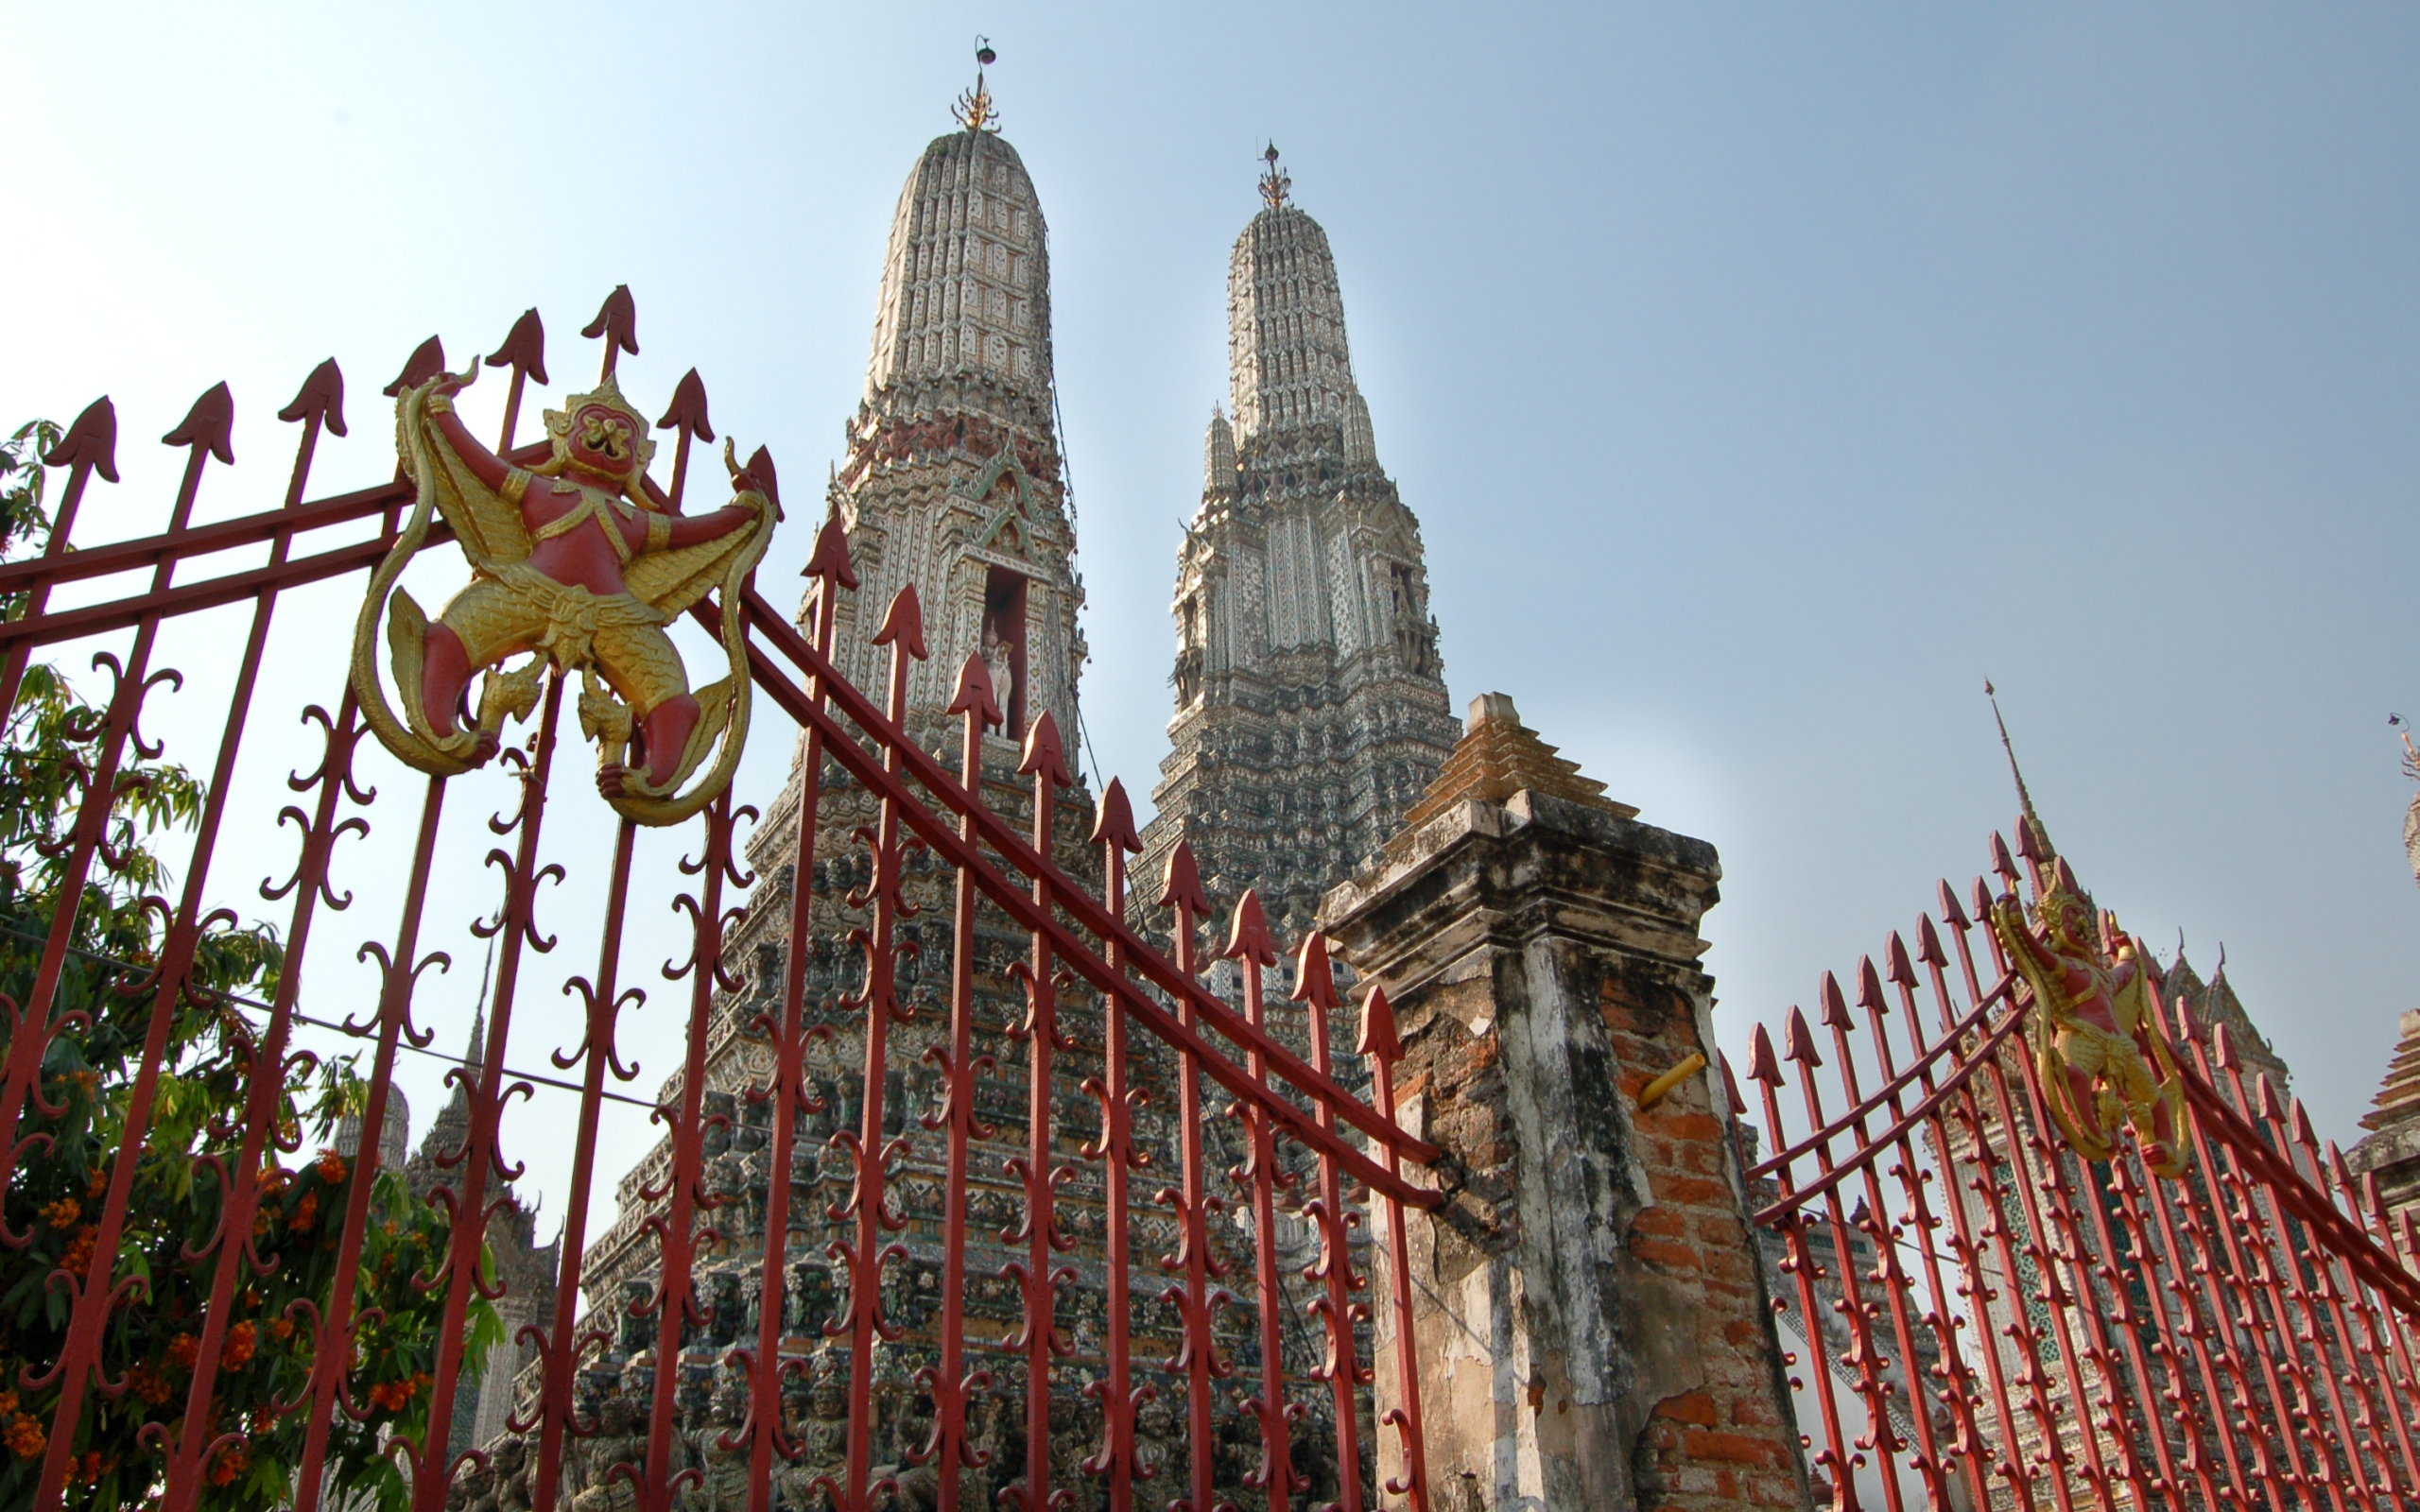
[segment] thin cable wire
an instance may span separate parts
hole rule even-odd
[[[112,970],[147,975],[147,967],[70,945],[66,953]],[[502,1074],[508,1077],[575,1093],[585,1091],[579,1084],[507,1067]],[[408,1039],[399,1038],[398,1048],[458,1066],[470,1066],[469,1060],[411,1043]],[[341,1023],[318,1019],[295,1010],[288,1010],[293,1022],[365,1039]],[[235,1005],[273,1015],[273,1005],[233,991],[222,991],[217,994]],[[662,1104],[601,1089],[600,1097],[652,1110],[661,1109]],[[4,932],[32,943],[45,943],[45,937],[11,927]]]

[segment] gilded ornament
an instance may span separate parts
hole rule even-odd
[[[2112,1159],[2119,1124],[2131,1124],[2145,1164],[2162,1177],[2179,1177],[2190,1163],[2189,1131],[2181,1078],[2152,1016],[2147,977],[2132,939],[2119,929],[2114,914],[2097,914],[2066,861],[2054,858],[2036,877],[2036,895],[2031,911],[2011,892],[1993,906],[1990,924],[2030,990],[2035,1006],[2029,1033],[2037,1079],[2053,1120],[2078,1156],[2094,1162]]]
[[[763,485],[724,451],[735,491],[730,505],[704,516],[680,516],[648,479],[648,426],[611,378],[544,417],[553,456],[528,471],[511,466],[475,440],[455,415],[450,395],[472,381],[477,363],[466,374],[440,374],[398,398],[398,455],[418,496],[397,541],[373,576],[355,626],[352,678],[367,724],[400,760],[433,776],[452,776],[481,765],[500,748],[504,725],[535,708],[547,673],[581,676],[579,713],[583,733],[599,745],[598,787],[618,813],[645,825],[671,824],[695,814],[729,785],[749,727],[751,687],[739,613],[722,615],[720,642],[729,676],[696,691],[665,627],[711,592],[734,607],[780,515]],[[474,576],[433,621],[397,582],[440,516],[452,528]],[[382,619],[399,713],[389,701],[375,665]],[[468,702],[473,679],[480,679],[475,712]]]

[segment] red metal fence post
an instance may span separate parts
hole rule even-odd
[[[1249,1403],[1260,1429],[1263,1458],[1245,1483],[1266,1492],[1270,1512],[1286,1512],[1300,1475],[1291,1458],[1290,1426],[1302,1414],[1302,1406],[1288,1400],[1284,1381],[1281,1319],[1286,1305],[1279,1270],[1275,1231],[1275,1193],[1294,1183],[1292,1173],[1279,1171],[1270,1119],[1261,1105],[1243,1108],[1247,1150],[1245,1162],[1229,1175],[1250,1194],[1256,1274],[1255,1302],[1261,1383],[1260,1395]],[[1247,890],[1237,903],[1225,956],[1238,963],[1247,1020],[1256,1030],[1266,1025],[1262,971],[1276,962],[1256,892]],[[1255,1052],[1249,1062],[1255,1083],[1267,1086],[1264,1058]]]
[[[1132,1167],[1141,1163],[1132,1139],[1134,1090],[1131,1085],[1125,1021],[1114,1001],[1104,1001],[1104,1077],[1087,1078],[1082,1088],[1101,1105],[1102,1125],[1098,1139],[1080,1150],[1085,1158],[1103,1163],[1105,1187],[1104,1282],[1109,1375],[1085,1389],[1102,1404],[1103,1423],[1101,1444],[1081,1467],[1089,1473],[1108,1478],[1110,1512],[1132,1512],[1134,1481],[1152,1472],[1135,1462],[1135,1410],[1154,1390],[1132,1386],[1130,1366],[1131,1274],[1128,1188]],[[1102,849],[1104,872],[1104,904],[1113,915],[1125,916],[1125,856],[1142,850],[1122,783],[1112,778],[1099,801],[1092,842]],[[1123,945],[1114,940],[1108,946],[1109,965],[1122,976],[1126,969]]]
[[[1175,1503],[1188,1512],[1212,1512],[1216,1503],[1212,1481],[1212,1383],[1232,1375],[1232,1366],[1218,1350],[1213,1327],[1214,1310],[1229,1301],[1228,1293],[1210,1284],[1226,1275],[1225,1264],[1213,1250],[1208,1231],[1209,1215],[1224,1206],[1205,1189],[1201,1069],[1197,1052],[1189,1046],[1180,1050],[1177,1090],[1183,1188],[1161,1190],[1156,1198],[1172,1209],[1178,1217],[1178,1248],[1161,1261],[1162,1268],[1184,1278],[1162,1292],[1163,1299],[1177,1307],[1182,1320],[1181,1349],[1164,1366],[1186,1377],[1188,1492]],[[1175,964],[1189,980],[1198,974],[1198,918],[1209,909],[1189,843],[1180,840],[1169,854],[1159,905],[1175,913],[1172,931]],[[1179,999],[1179,1012],[1184,1028],[1196,1028],[1195,1012],[1190,999]]]

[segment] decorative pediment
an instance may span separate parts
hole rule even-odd
[[[1013,505],[1000,508],[977,533],[972,543],[978,549],[1004,554],[1022,560],[1027,558],[1027,531],[1019,511]]]
[[[984,523],[973,535],[972,545],[1021,560],[1029,559],[1031,524],[1035,517],[1036,491],[1030,477],[1011,449],[1003,449],[963,486],[953,490],[958,496],[987,511]]]

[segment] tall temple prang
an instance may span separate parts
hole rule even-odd
[[[1079,672],[1087,653],[1076,616],[1083,597],[1056,438],[1046,230],[1033,185],[1016,151],[999,135],[988,91],[979,81],[959,111],[966,129],[934,139],[910,175],[898,202],[889,237],[863,403],[845,429],[846,455],[830,489],[861,585],[838,610],[837,657],[845,675],[864,687],[882,686],[886,654],[871,644],[882,611],[902,585],[919,586],[931,657],[917,668],[909,705],[935,713],[946,707],[967,654],[984,655],[1008,723],[999,736],[1013,744],[1046,709],[1073,735]]]
[[[2400,1014],[2396,1045],[2372,1107],[2359,1121],[2367,1133],[2346,1155],[2354,1172],[2374,1182],[2377,1197],[2386,1207],[2398,1229],[2406,1215],[2420,1215],[2420,1010],[2406,1010]],[[2420,883],[2420,795],[2415,795],[2406,809],[2402,832],[2407,856],[2415,881]],[[2400,715],[2390,720],[2403,730],[2404,769],[2407,775],[2420,782],[2420,749],[2415,747]]]
[[[1335,259],[1322,228],[1290,200],[1290,181],[1270,148],[1262,208],[1233,246],[1228,288],[1232,419],[1214,411],[1206,442],[1203,496],[1182,546],[1173,609],[1178,641],[1172,739],[1137,875],[1152,875],[1180,838],[1190,840],[1211,896],[1227,902],[1248,885],[1257,888],[1273,927],[1288,935],[1310,925],[1321,894],[1371,860],[1441,768],[1459,733],[1443,683],[1418,524],[1378,462],[1369,407],[1354,381]]]

